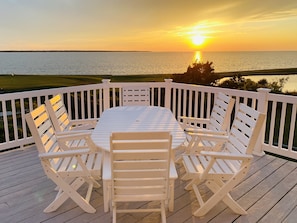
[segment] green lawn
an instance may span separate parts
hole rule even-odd
[[[165,78],[170,78],[170,75],[128,75],[124,76],[94,75],[13,75],[0,75],[0,92],[3,93],[18,92],[23,91],[43,89],[72,86],[92,84],[101,83],[102,79],[111,79],[112,82],[148,82],[155,81],[157,82],[164,81]]]
[[[0,93],[6,93],[33,90],[72,86],[80,85],[101,83],[102,79],[111,79],[112,82],[159,82],[164,81],[165,78],[171,78],[172,75],[168,74],[155,74],[151,75],[123,75],[119,76],[107,75],[0,75]],[[265,70],[245,71],[241,71],[227,72],[217,73],[222,77],[229,77],[238,74],[246,76],[253,75],[282,75],[297,74],[297,68],[289,68],[287,69],[277,69]]]

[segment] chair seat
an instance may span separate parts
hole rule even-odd
[[[237,160],[215,159],[214,163],[208,173],[208,178],[214,177],[215,178],[219,177],[225,180],[228,179],[233,176],[234,173],[237,172],[240,167],[242,162],[238,160]],[[213,159],[209,156],[208,156],[186,155],[183,158],[184,166],[186,170],[189,175],[194,174],[195,176],[200,173],[204,173],[205,169],[209,166],[211,160]]]
[[[51,166],[63,177],[71,176],[75,177],[77,176],[81,176],[81,172],[83,171],[82,167],[80,166],[76,157],[68,157],[64,158],[61,158]],[[90,174],[91,175],[96,179],[100,179],[101,174],[102,160],[102,156],[101,152],[96,152],[98,153],[93,153],[82,155],[81,158],[84,164],[88,170]]]

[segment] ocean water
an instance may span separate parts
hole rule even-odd
[[[71,75],[75,74],[82,75],[103,75],[107,74],[116,75],[156,74],[165,74],[182,73],[186,71],[188,66],[196,61],[200,61],[204,62],[209,61],[213,62],[213,65],[216,72],[255,70],[281,68],[297,68],[297,51],[257,52],[202,52],[199,51],[195,52],[0,52],[0,74],[42,74],[49,75],[62,74]],[[297,77],[290,75],[290,84],[294,83],[294,89],[297,89]],[[271,76],[270,78],[279,78]]]

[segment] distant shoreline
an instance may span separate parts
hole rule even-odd
[[[283,68],[281,69],[269,69],[259,70],[241,71],[223,72],[216,72],[216,74],[219,74],[222,78],[225,77],[231,77],[235,75],[245,76],[249,76],[264,75],[262,76],[271,75],[297,75],[297,68]]]
[[[132,50],[126,51],[128,50],[123,51],[119,50],[0,50],[0,52],[6,53],[15,52],[19,53],[26,52],[152,52],[150,51],[142,51]]]
[[[280,68],[278,69],[269,69],[257,70],[239,71],[219,72],[214,72],[217,74],[221,76],[221,78],[226,77],[231,77],[235,75],[246,76],[251,76],[264,75],[262,76],[269,75],[297,75],[297,68]],[[167,76],[172,74],[127,74],[123,75],[101,74],[29,74],[13,73],[11,74],[0,74],[1,76],[4,75],[21,75],[28,76],[32,75],[51,76],[59,75],[68,76],[93,76],[91,75],[102,77],[133,77],[137,76],[141,77],[150,76]]]

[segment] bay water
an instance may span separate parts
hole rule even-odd
[[[241,71],[269,69],[288,68],[297,68],[297,51],[267,51],[245,52],[203,52],[199,51],[193,52],[71,52],[64,51],[59,52],[0,52],[0,74],[5,74],[12,75],[22,74],[61,75],[131,75],[164,74],[184,73],[189,65],[196,61],[207,62],[205,61],[213,62],[213,66],[216,72]],[[285,90],[297,90],[297,74],[295,75],[288,75],[289,80],[285,85]],[[281,76],[248,76],[253,80],[265,78],[269,81],[276,80]]]

